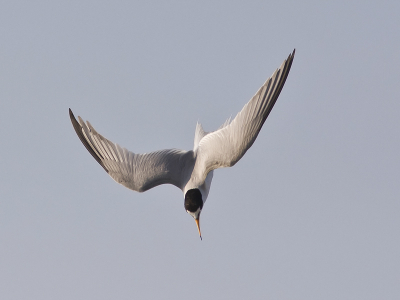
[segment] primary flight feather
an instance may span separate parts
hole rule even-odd
[[[162,184],[172,184],[181,189],[185,197],[185,209],[195,220],[201,237],[199,222],[200,213],[208,196],[214,170],[223,167],[230,167],[236,164],[252,145],[257,137],[265,121],[273,107],[282,89],[290,70],[295,52],[294,50],[288,57],[236,116],[232,121],[228,120],[218,130],[208,133],[203,130],[202,126],[198,123],[196,127],[194,143],[194,149],[187,151],[175,149],[162,150],[143,154],[136,154],[108,140],[98,133],[87,120],[86,124],[79,116],[77,121],[70,108],[69,113],[74,128],[81,141],[89,152],[111,177],[117,182],[134,191],[142,192]]]

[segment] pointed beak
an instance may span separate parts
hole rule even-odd
[[[201,241],[202,240],[200,228],[199,221],[199,219],[200,218],[196,219],[195,220],[198,230]]]

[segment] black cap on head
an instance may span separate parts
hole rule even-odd
[[[191,189],[187,191],[185,195],[185,200],[184,205],[186,210],[190,212],[196,212],[199,208],[202,209],[203,205],[202,195],[199,189]]]

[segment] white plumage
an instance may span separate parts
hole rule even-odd
[[[197,123],[195,134],[193,150],[188,151],[173,149],[163,150],[142,154],[136,154],[108,140],[98,133],[89,122],[84,122],[80,117],[76,120],[71,110],[69,110],[71,121],[78,136],[87,149],[97,161],[115,181],[134,191],[143,192],[161,184],[173,184],[182,190],[185,196],[185,202],[190,200],[187,191],[199,189],[201,195],[195,197],[201,197],[195,211],[186,209],[196,220],[199,227],[198,219],[203,205],[207,199],[214,170],[223,167],[230,167],[236,164],[252,145],[274,105],[282,89],[290,70],[295,51],[293,52],[263,85],[232,121],[228,120],[216,131],[208,133],[203,130],[201,124]]]

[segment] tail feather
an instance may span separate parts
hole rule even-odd
[[[202,126],[199,122],[197,122],[195,132],[194,142],[194,146],[193,151],[195,151],[199,144],[201,139],[209,133],[210,132],[205,132]]]
[[[197,122],[195,132],[194,142],[194,146],[193,150],[194,152],[197,148],[202,138],[204,137],[211,132],[205,132],[202,126],[199,122]],[[231,117],[225,121],[217,130],[221,129],[227,126],[231,123]]]

